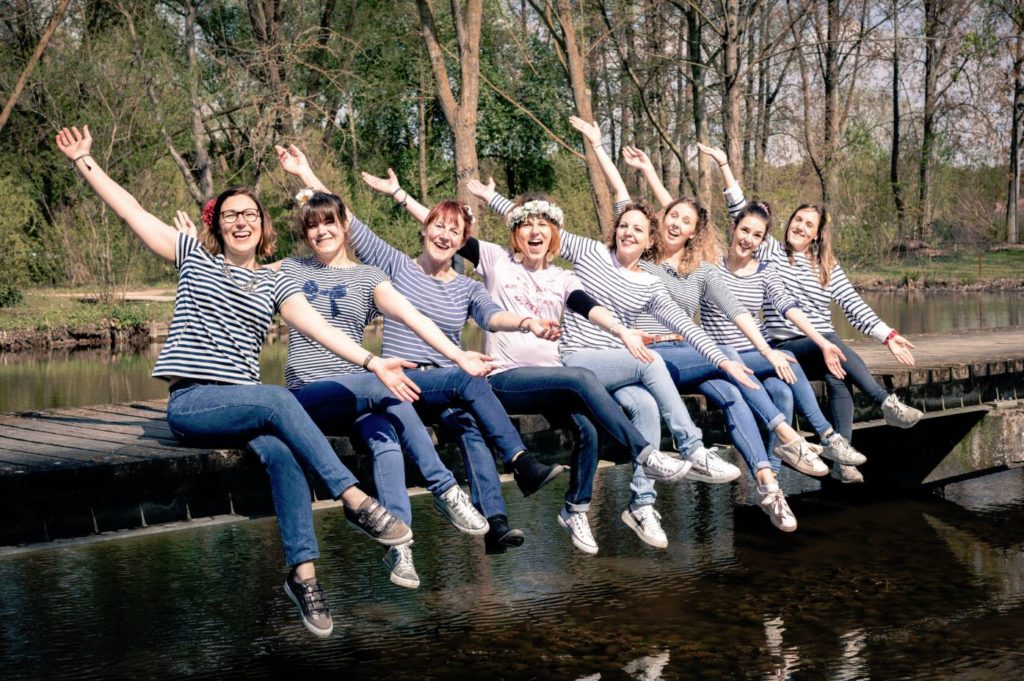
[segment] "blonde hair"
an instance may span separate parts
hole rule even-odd
[[[683,247],[684,252],[680,258],[677,270],[680,275],[687,275],[691,273],[703,262],[716,262],[720,257],[724,249],[721,235],[711,219],[708,211],[700,202],[690,198],[678,198],[666,206],[661,213],[663,219],[671,209],[681,204],[689,206],[695,211],[697,218],[693,236],[687,240]],[[666,253],[664,243],[659,239],[654,254],[656,261],[660,262],[668,258],[670,254]]]

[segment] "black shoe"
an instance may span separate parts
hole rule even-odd
[[[284,583],[284,591],[299,609],[305,627],[314,634],[321,637],[328,637],[333,632],[333,623],[330,613],[330,608],[322,587],[314,578],[307,581],[297,581],[294,569]]]
[[[489,529],[485,536],[485,553],[489,555],[504,554],[507,548],[521,547],[525,540],[524,534],[521,530],[510,528],[505,515],[497,514],[488,517]]]
[[[376,500],[371,497],[367,497],[358,509],[344,508],[344,513],[349,523],[370,537],[387,546],[392,546],[406,543],[412,539],[412,530],[401,520],[393,515]]]
[[[524,497],[528,497],[562,473],[565,468],[559,464],[549,465],[542,464],[527,452],[523,452],[511,465],[515,480]]]

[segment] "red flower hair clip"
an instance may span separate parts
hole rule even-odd
[[[214,220],[214,212],[217,199],[215,198],[211,198],[206,203],[203,208],[201,216],[202,222],[208,229],[212,228]]]

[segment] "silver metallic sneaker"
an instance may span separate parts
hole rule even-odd
[[[923,412],[907,405],[901,402],[895,394],[891,394],[886,399],[881,406],[884,419],[888,425],[903,428],[909,428],[915,425],[924,416]]]
[[[486,534],[489,528],[488,522],[473,505],[468,495],[456,484],[451,487],[442,494],[433,498],[433,502],[436,508],[444,514],[456,528],[467,534],[475,536]]]
[[[787,502],[781,489],[776,488],[775,490],[765,493],[761,493],[761,498],[759,505],[764,512],[768,515],[773,525],[784,532],[794,532],[797,528],[797,521]]]
[[[319,637],[327,637],[333,632],[333,623],[330,612],[330,608],[324,590],[314,577],[307,581],[297,580],[294,568],[285,581],[284,590],[286,594],[298,608],[304,625],[310,632]]]
[[[411,548],[413,540],[406,543],[390,547],[384,557],[382,561],[389,571],[389,577],[391,582],[399,586],[410,589],[415,589],[419,587],[420,581],[412,559]]]
[[[622,521],[629,527],[646,543],[657,548],[666,548],[668,544],[667,537],[660,524],[660,514],[650,505],[644,505],[634,511],[628,508],[624,510],[621,516]]]
[[[737,479],[741,473],[740,469],[718,456],[716,447],[708,448],[702,446],[685,457],[693,465],[686,475],[688,479],[714,484],[727,483]]]
[[[558,516],[558,522],[568,533],[574,546],[583,552],[592,555],[598,553],[598,546],[592,535],[587,516],[585,512],[573,512],[563,507]]]
[[[651,480],[660,482],[673,483],[683,479],[691,469],[691,462],[673,457],[659,450],[653,450],[643,464],[643,469],[646,476]]]
[[[351,509],[346,506],[343,511],[347,521],[354,527],[382,544],[389,546],[405,543],[411,540],[413,535],[412,530],[401,520],[393,515],[376,500],[367,496],[358,509]]]
[[[855,466],[849,465],[843,465],[839,463],[833,463],[830,473],[831,477],[845,484],[864,483],[864,478],[860,471]]]
[[[829,471],[828,467],[819,457],[816,450],[821,450],[801,437],[789,443],[777,443],[772,451],[787,464],[798,471],[807,475],[818,477],[827,475]]]
[[[824,445],[823,450],[820,455],[822,457],[837,463],[849,466],[855,466],[864,464],[867,460],[865,456],[853,447],[848,440],[839,433],[833,432],[829,437],[828,443]]]

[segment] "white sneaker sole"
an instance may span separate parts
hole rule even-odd
[[[843,465],[857,466],[862,465],[867,462],[867,458],[862,454],[859,453],[853,458],[845,456],[835,456],[827,446],[824,446],[821,453],[819,454],[819,458],[825,459]]]
[[[301,621],[307,630],[319,637],[325,638],[331,635],[333,631],[333,620],[329,629],[320,629],[309,623],[306,619],[299,602],[288,586],[286,581],[283,587],[284,591],[289,598],[295,605],[299,612]]]
[[[392,583],[398,586],[409,589],[416,589],[420,586],[420,582],[418,579],[414,580],[407,579],[397,575],[389,569],[389,578]]]
[[[731,465],[731,470],[727,470],[716,474],[704,473],[695,468],[691,468],[686,475],[686,479],[712,484],[723,484],[731,482],[739,478],[741,474],[740,469]]]
[[[563,519],[561,515],[557,515],[557,519],[559,524],[566,530],[569,535],[573,545],[582,552],[591,555],[598,554],[599,548],[596,544],[589,545],[581,541],[573,532],[568,522]]]
[[[667,548],[668,544],[667,539],[661,540],[651,537],[643,532],[642,528],[633,518],[628,507],[620,516],[623,522],[636,533],[639,538],[645,543],[656,548]]]

